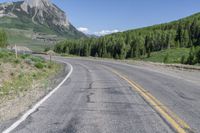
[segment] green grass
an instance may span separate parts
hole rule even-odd
[[[182,56],[185,56],[186,60],[189,54],[190,49],[188,48],[176,48],[178,49],[173,49],[165,50],[157,52],[151,53],[151,56],[149,58],[145,57],[142,57],[141,60],[155,62],[164,62],[164,61],[168,54],[168,57],[167,62],[164,63],[180,63],[181,61]]]
[[[45,79],[47,78],[51,75],[56,73],[59,69],[59,66],[55,65],[51,65],[51,69],[53,70],[42,69],[45,71],[41,71],[33,72],[28,74],[24,74],[22,71],[21,74],[19,76],[14,78],[10,81],[6,81],[0,89],[0,98],[10,95],[15,95],[21,93],[30,89],[33,84],[34,81],[38,81],[40,80],[41,85],[43,81],[44,82],[49,82]],[[43,68],[38,68],[41,69]]]
[[[184,55],[185,56],[185,60],[187,60],[188,56],[189,56],[190,48],[178,48],[174,49],[170,49],[157,52],[153,52],[149,58],[146,57],[148,56],[144,56],[140,58],[135,58],[135,60],[140,60],[154,62],[163,63],[167,63],[171,64],[176,63],[174,64],[179,64],[181,63],[181,59]],[[60,54],[61,56],[68,57],[78,57],[80,56],[65,54]],[[200,65],[200,64],[196,64],[197,66]],[[86,57],[89,58],[91,57]]]
[[[34,24],[32,21],[31,17],[30,17],[25,14],[21,14],[17,13],[17,14],[19,18],[14,18],[4,17],[0,18],[1,22],[0,20],[0,27],[9,28],[20,29],[24,30],[28,30],[32,29],[35,32],[41,32],[49,34],[53,34],[57,33],[55,32],[47,27],[48,26],[38,24]]]
[[[4,28],[4,29],[6,32],[8,36],[8,43],[12,46],[16,45],[19,46],[23,46],[28,48],[34,51],[38,52],[42,52],[46,49],[45,48],[49,47],[53,49],[53,48],[55,44],[50,43],[42,41],[37,40],[33,40],[32,37],[35,33],[31,30],[26,30],[12,29]],[[58,37],[58,40],[64,40],[64,38],[62,37]]]
[[[0,101],[1,103],[1,99],[5,99],[5,97],[12,97],[24,92],[25,92],[30,89],[34,89],[32,87],[33,83],[45,84],[49,82],[47,78],[53,75],[54,75],[60,71],[61,67],[61,65],[53,62],[45,61],[43,58],[30,55],[20,55],[16,60],[14,54],[5,50],[0,49],[0,65],[4,63],[10,63],[14,67],[18,65],[19,70],[18,70],[14,73],[7,73],[10,74],[12,78],[11,78],[8,80],[3,82],[0,87]],[[26,70],[29,70],[25,72],[27,64],[29,67],[30,68]],[[0,70],[0,74],[1,73],[6,70]]]
[[[32,50],[35,51],[40,52],[44,51],[44,50],[47,46],[49,47],[53,47],[54,45],[55,44],[50,44],[46,42],[37,40],[33,40],[32,37],[34,33],[34,32],[30,30],[26,30],[10,29],[5,29],[6,32],[8,36],[8,43],[12,46],[16,45],[19,46],[23,46],[27,47]]]

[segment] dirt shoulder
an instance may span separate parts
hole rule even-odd
[[[38,68],[33,65],[27,64],[23,59],[18,63],[16,64],[10,61],[8,61],[1,63],[0,68],[1,73],[0,82],[1,85],[0,90],[1,94],[0,95],[0,129],[5,129],[7,124],[11,123],[17,118],[43,97],[47,94],[59,84],[67,74],[68,72],[68,68],[66,64],[62,64],[54,62],[51,62],[51,64],[49,64],[45,60],[44,64],[43,62],[44,66],[43,68]],[[1,59],[0,62],[2,62]]]
[[[22,92],[17,95],[12,97],[6,98],[4,100],[0,105],[0,121],[6,121],[10,119],[12,119],[16,117],[25,111],[29,109],[30,105],[31,106],[47,94],[64,79],[64,74],[68,74],[67,73],[65,69],[65,65],[62,65],[62,70],[60,70],[60,72],[54,75],[51,75],[48,79],[44,79],[41,81],[34,81],[31,87],[26,92]]]

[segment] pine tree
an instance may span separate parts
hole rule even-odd
[[[189,34],[187,30],[184,30],[183,34],[182,43],[181,41],[182,47],[187,47],[189,44],[189,40],[190,42],[189,38]]]
[[[192,23],[190,27],[190,37],[194,45],[196,43],[197,39],[197,35],[198,23],[197,25],[198,20],[195,18]]]
[[[177,43],[178,41],[180,45],[178,46],[181,47],[182,47],[183,37],[183,28],[181,22],[180,22],[177,29],[176,38],[175,39]]]

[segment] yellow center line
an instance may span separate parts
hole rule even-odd
[[[129,83],[132,87],[133,90],[137,92],[144,98],[146,102],[148,102],[157,113],[159,113],[162,118],[165,119],[168,124],[178,133],[182,133],[193,132],[190,127],[185,121],[178,117],[175,113],[170,110],[163,104],[158,100],[151,94],[142,87],[135,82],[122,75],[115,70],[105,66],[104,67],[117,75],[121,78]]]

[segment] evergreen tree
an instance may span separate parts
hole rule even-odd
[[[182,42],[181,41],[182,47],[186,47],[189,46],[189,40],[190,42],[189,37],[189,35],[188,30],[184,30]]]
[[[193,49],[197,49],[197,46],[200,46],[200,18],[200,13],[194,17],[189,17],[181,20],[159,25],[133,30],[128,31],[104,36],[97,38],[88,38],[77,40],[67,40],[63,42],[59,43],[55,46],[55,52],[66,53],[83,56],[93,56],[113,58],[121,59],[130,58],[140,58],[141,56],[145,56],[150,57],[152,52],[174,48],[178,47],[186,47],[191,48],[190,52],[189,57],[182,57],[181,62],[184,63],[193,64],[199,61],[199,54]],[[0,45],[1,47],[5,46],[7,40],[3,31],[0,31]]]
[[[183,46],[182,42],[183,44],[183,28],[181,22],[180,22],[177,29],[176,38],[175,37],[176,43],[177,41],[180,45],[177,47],[182,47]]]
[[[190,27],[190,37],[194,45],[197,41],[197,35],[198,23],[197,25],[198,20],[195,18],[192,23]]]

